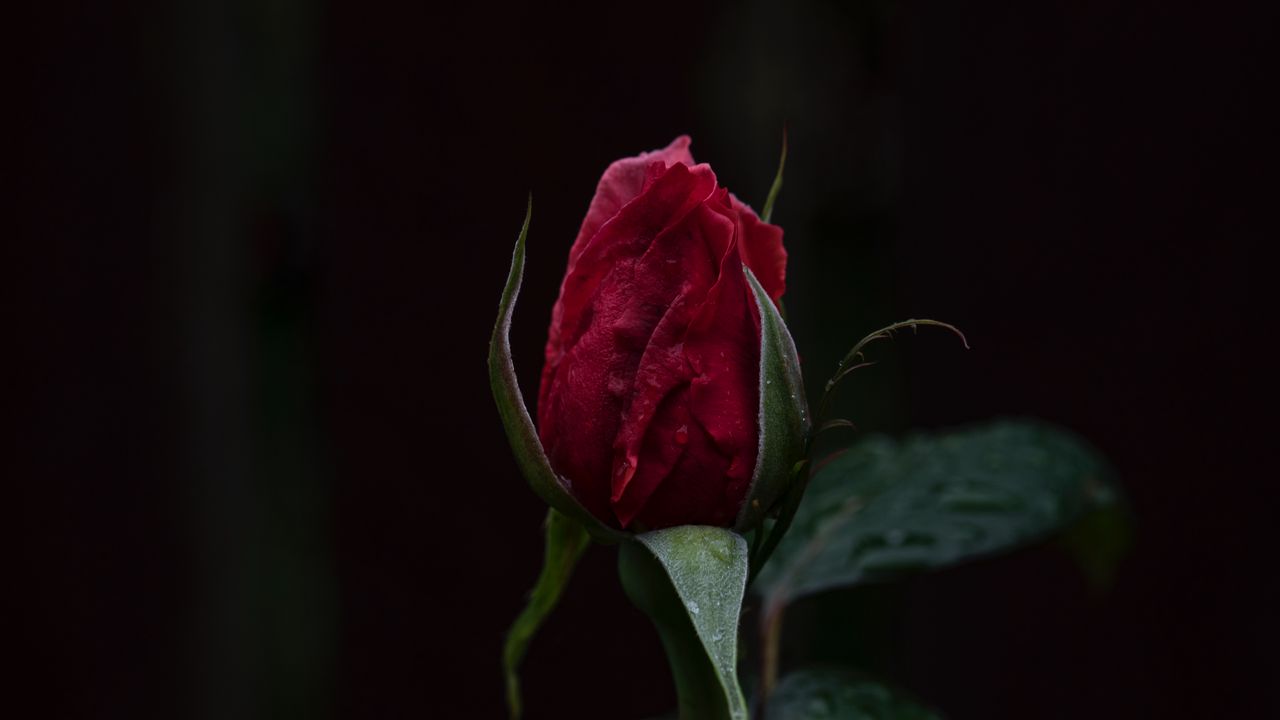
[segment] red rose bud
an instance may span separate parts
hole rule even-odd
[[[616,161],[605,171],[569,255],[568,266],[552,316],[538,403],[539,437],[551,466],[583,507],[608,526],[648,530],[678,525],[753,526],[780,495],[803,448],[808,423],[794,347],[775,305],[784,291],[786,258],[781,229],[764,221],[720,185],[708,164],[695,164],[684,135],[664,149]]]

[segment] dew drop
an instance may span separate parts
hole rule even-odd
[[[624,378],[615,376],[609,379],[607,383],[607,391],[617,397],[623,396],[628,390],[628,384]]]
[[[688,439],[688,430],[687,425],[682,425],[674,432],[674,439],[677,444],[683,445],[687,443]]]
[[[687,604],[688,609],[691,613],[695,615],[699,614],[700,610],[698,604],[694,601],[689,601]]]

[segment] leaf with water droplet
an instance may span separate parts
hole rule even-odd
[[[652,619],[662,637],[676,682],[682,717],[716,720],[747,720],[747,706],[736,677],[738,624],[747,576],[747,541],[729,529],[700,526],[680,526],[637,535],[635,541],[622,544],[618,566],[626,595]]]
[[[1113,489],[1098,493],[1097,487],[1111,488],[1111,471],[1103,458],[1077,436],[1038,422],[1005,421],[940,435],[918,435],[901,442],[882,436],[870,436],[816,472],[790,531],[777,548],[773,562],[762,570],[755,587],[775,609],[801,596],[831,588],[891,579],[904,574],[942,566],[1027,545],[1066,528],[1101,501],[1117,496]]]
[[[807,668],[792,673],[783,678],[767,705],[767,717],[771,720],[941,720],[941,715],[902,692],[849,670],[841,668]]]

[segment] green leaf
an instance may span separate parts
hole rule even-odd
[[[545,543],[543,567],[526,605],[509,630],[503,652],[503,661],[509,714],[512,719],[520,718],[522,710],[518,668],[535,633],[556,605],[578,560],[589,543],[589,536],[582,526],[553,509],[549,509],[545,524]]]
[[[530,199],[525,219],[516,243],[509,275],[501,299],[498,318],[491,337],[488,365],[491,387],[504,428],[522,473],[534,491],[553,508],[582,525],[595,538],[603,542],[617,542],[628,535],[603,524],[580,505],[551,467],[524,402],[513,366],[508,335],[515,303],[521,285],[525,255],[525,245],[532,207]]]
[[[747,573],[747,545],[743,537],[727,529],[701,526],[680,526],[637,535],[634,542],[624,543],[620,549],[619,569],[624,589],[634,604],[651,618],[659,632],[674,675],[682,720],[747,720],[747,708],[736,674],[738,626]]]
[[[1087,509],[1108,501],[1110,469],[1098,453],[1072,434],[1035,422],[1005,421],[940,435],[918,435],[900,443],[886,437],[868,437],[815,473],[790,533],[778,547],[774,564],[763,569],[757,586],[769,607],[778,608],[790,600],[826,589],[888,579],[1026,545],[1070,525]]]
[[[753,293],[761,319],[761,336],[758,425],[759,433],[758,453],[751,487],[735,524],[739,532],[745,532],[757,526],[791,485],[795,464],[803,459],[810,425],[808,411],[796,348],[784,321],[751,270],[744,265],[744,271]]]
[[[767,720],[940,720],[940,715],[900,692],[848,670],[835,668],[811,668],[791,673],[782,680],[767,707]]]

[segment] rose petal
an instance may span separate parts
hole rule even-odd
[[[733,509],[738,507],[748,488],[755,460],[758,440],[757,433],[759,366],[759,318],[747,284],[736,238],[722,257],[719,279],[708,293],[705,303],[691,325],[684,346],[684,352],[697,375],[691,383],[691,409],[694,417],[713,439],[722,454],[732,460],[725,476],[728,488],[725,494]]]
[[[685,136],[664,149],[615,162],[603,176],[575,243],[551,321],[539,399],[539,434],[552,465],[592,514],[619,525],[650,529],[682,524],[732,524],[748,491],[758,445],[759,317],[742,266],[750,267],[775,303],[785,291],[786,254],[781,229],[761,221],[752,210],[719,186],[708,165],[694,165]]]
[[[569,267],[572,268],[582,250],[604,223],[617,214],[619,210],[642,192],[647,170],[652,163],[661,162],[666,168],[678,162],[692,167],[694,161],[689,149],[691,138],[682,134],[663,149],[646,152],[634,157],[617,160],[607,168],[597,185],[596,191],[569,255]]]
[[[733,208],[738,214],[742,223],[742,231],[740,235],[739,251],[744,263],[751,269],[768,295],[777,304],[785,291],[785,282],[787,255],[783,242],[783,230],[778,226],[763,222],[750,207],[731,194],[730,198]]]
[[[672,470],[648,499],[644,507],[633,519],[635,526],[651,529],[691,524],[726,526],[731,525],[744,494],[723,482],[731,462],[719,452],[714,441],[697,422],[690,422],[687,431],[687,444]],[[670,442],[654,434],[644,448],[645,456],[657,451],[663,442]]]
[[[715,178],[708,167],[676,164],[602,227],[568,275],[562,287],[559,341],[549,340],[539,400],[539,433],[552,465],[571,482],[576,496],[598,517],[608,517],[613,450],[625,401],[629,398],[638,365],[656,327],[685,282],[679,273],[645,270],[642,258],[665,229],[679,225],[715,188]]]
[[[628,204],[647,191],[656,178],[653,172],[656,166],[664,170],[677,164],[694,166],[693,158],[688,149],[691,141],[687,134],[674,139],[666,148],[643,153],[634,157],[617,160],[608,167],[601,179],[579,232],[571,248],[565,277],[561,287],[560,295],[553,307],[546,352],[549,367],[552,357],[558,358],[561,352],[561,337],[566,289],[565,285],[574,274],[579,259],[599,230]],[[544,368],[539,400],[541,406],[547,385],[548,368]]]
[[[655,332],[634,383],[633,402],[641,405],[624,419],[619,438],[625,451],[615,460],[612,498],[615,513],[625,528],[634,520],[647,527],[663,527],[692,521],[721,523],[732,521],[749,487],[758,443],[756,424],[758,397],[759,321],[746,283],[736,240],[742,225],[721,189],[689,217],[698,221],[691,244],[714,256],[718,270],[700,305],[694,307],[681,343],[676,344],[670,332]],[[671,487],[681,487],[679,504],[671,501]],[[702,273],[695,273],[690,279],[706,282]],[[654,505],[655,497],[669,498]]]
[[[546,349],[546,357],[538,405],[544,404],[550,378],[565,349],[573,344],[582,329],[579,325],[601,280],[614,264],[628,257],[637,257],[644,252],[653,238],[665,228],[677,223],[715,189],[716,179],[708,165],[698,165],[691,168],[682,164],[675,164],[602,227],[567,273],[553,312]]]
[[[704,204],[689,214],[683,222],[660,235],[641,259],[633,279],[634,302],[644,304],[669,296],[667,311],[649,338],[633,381],[615,447],[615,458],[611,484],[614,512],[625,528],[656,487],[666,477],[680,454],[669,450],[680,445],[674,434],[689,422],[688,387],[694,373],[683,352],[684,337],[720,271],[720,261],[714,249],[731,241],[734,231],[734,222]],[[650,445],[654,436],[660,437],[660,452],[642,452],[642,446]],[[668,396],[680,392],[686,399],[673,409],[668,402]]]

